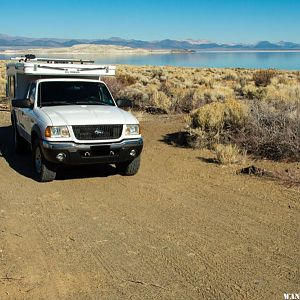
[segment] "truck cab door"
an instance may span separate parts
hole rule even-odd
[[[33,107],[31,108],[22,108],[21,111],[22,117],[21,115],[22,121],[22,123],[24,127],[25,135],[24,137],[29,141],[30,141],[31,132],[32,128],[35,123],[34,118],[34,114]],[[34,82],[30,84],[26,97],[26,98],[30,99],[31,104],[32,102],[32,106],[34,105],[36,97],[36,82],[35,84]]]

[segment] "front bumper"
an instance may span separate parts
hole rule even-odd
[[[41,146],[43,154],[46,160],[53,163],[73,165],[107,163],[115,163],[129,161],[140,155],[143,148],[143,138],[138,138],[136,139],[128,139],[115,143],[103,143],[81,144],[70,142],[55,142],[41,141]],[[59,153],[65,158],[61,161],[56,158]],[[132,150],[135,150],[135,156],[131,155]]]

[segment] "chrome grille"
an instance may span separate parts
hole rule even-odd
[[[123,125],[77,125],[72,127],[75,137],[79,140],[100,140],[117,139],[121,136],[123,127]]]

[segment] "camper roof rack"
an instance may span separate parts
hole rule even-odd
[[[94,61],[89,60],[73,59],[68,59],[44,58],[36,57],[32,54],[23,56],[10,58],[15,61],[14,62],[7,64],[7,74],[24,74],[28,75],[51,76],[66,76],[85,77],[89,76],[91,77],[95,76],[99,78],[101,76],[115,76],[116,67],[112,65],[104,65],[94,64]]]
[[[54,58],[36,57],[35,55],[31,54],[27,54],[24,56],[16,57],[12,57],[11,60],[17,60],[20,62],[25,61],[23,62],[31,61],[42,62],[51,63],[70,64],[76,63],[85,64],[93,64],[94,62],[95,61],[91,60],[74,59]]]

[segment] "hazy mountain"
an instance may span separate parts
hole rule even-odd
[[[167,39],[158,41],[147,41],[130,39],[130,40],[114,37],[107,39],[69,39],[47,38],[32,38],[12,36],[4,34],[0,34],[0,48],[3,47],[7,48],[12,47],[22,47],[26,48],[35,47],[67,47],[80,44],[88,44],[109,45],[126,46],[134,48],[155,49],[193,50],[195,51],[206,50],[300,50],[300,44],[289,42],[281,41],[277,43],[272,43],[268,41],[261,41],[255,44],[232,43],[228,44],[216,43],[205,40],[196,40],[188,39],[183,41]]]

